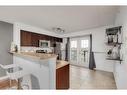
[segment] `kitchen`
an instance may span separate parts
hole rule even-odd
[[[19,89],[23,89],[21,86],[22,84],[25,90],[26,89],[69,89],[69,64],[67,61],[63,61],[61,58],[61,50],[62,38],[55,37],[37,33],[23,30],[21,30],[20,33],[20,42],[21,40],[20,51],[17,45],[13,42],[12,41],[10,51],[7,51],[11,54],[9,55],[13,55],[13,63],[16,64],[17,67],[22,67],[23,74],[22,72],[18,72],[20,73],[19,77],[17,73],[17,77],[21,80],[19,80],[19,85],[20,85]],[[32,83],[32,78],[33,75],[37,77],[35,81],[34,79]],[[37,79],[38,79],[40,83],[39,84],[37,81],[38,85],[35,85]],[[8,73],[13,76],[16,73]],[[41,64],[37,66],[34,64],[38,63]],[[44,64],[48,64],[46,68]],[[4,68],[5,65],[0,66]],[[60,75],[63,74],[64,74],[64,76]],[[18,70],[14,72],[16,72],[19,70],[15,69]],[[42,68],[42,70],[38,70],[41,69]],[[56,60],[57,58],[57,62]],[[40,81],[39,79],[40,77]],[[62,82],[61,80],[62,78]],[[25,83],[25,87],[24,85]],[[41,68],[40,67],[41,65]],[[39,72],[41,73],[38,73]]]
[[[13,89],[76,89],[122,89],[127,87],[125,84],[127,77],[124,73],[126,72],[126,54],[126,31],[125,26],[121,20],[124,14],[126,16],[126,7],[116,6],[57,6],[53,6],[21,7],[15,6],[11,7],[7,6],[8,7],[0,7],[1,14],[0,17],[1,18],[0,25],[0,84],[0,88],[7,89],[12,89],[15,87],[17,87]],[[8,86],[13,86],[9,88]],[[120,10],[120,13],[117,11]]]

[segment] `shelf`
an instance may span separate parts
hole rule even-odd
[[[121,34],[121,30],[122,26],[118,26],[118,27],[107,28],[106,30],[106,34],[109,35],[116,35],[119,31]]]
[[[116,59],[110,58],[106,58],[107,60],[111,60],[122,61],[122,59]]]
[[[121,61],[124,61],[121,59],[117,59],[109,58],[105,58],[108,60],[120,61],[120,63],[121,65]]]
[[[112,45],[110,46],[117,45],[121,45],[122,43],[113,42],[111,43],[105,43],[108,45]]]
[[[120,52],[121,46],[123,43],[119,41],[119,37],[121,37],[121,28],[122,28],[122,26],[118,26],[118,27],[112,27],[112,28],[108,28],[106,29],[106,35],[107,35],[108,39],[107,39],[108,41],[105,43],[107,46],[112,46],[113,48],[110,48],[109,51],[107,52],[108,55],[109,53],[112,54],[113,52],[118,52],[119,55],[120,56],[121,54],[120,54],[121,52]],[[121,65],[121,61],[124,61],[120,57],[117,58],[113,58],[109,56],[109,57],[107,56],[107,58],[106,58],[107,60],[114,60],[114,61],[119,61]],[[113,51],[113,49],[116,47],[117,48],[119,49],[117,51]],[[115,36],[118,39],[114,40],[115,38],[114,37]],[[117,41],[117,42],[112,42],[112,41]],[[109,41],[110,43],[108,43]],[[113,36],[113,35],[115,35]],[[111,42],[110,41],[111,41]]]

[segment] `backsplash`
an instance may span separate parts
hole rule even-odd
[[[22,46],[20,51],[25,52],[36,52],[36,50],[47,50],[47,52],[53,52],[53,47],[47,48],[34,47],[28,46]]]

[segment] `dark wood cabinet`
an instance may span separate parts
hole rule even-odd
[[[45,40],[46,39],[45,35],[41,35],[40,33],[40,40]]]
[[[63,40],[62,38],[61,38],[59,38],[59,42],[61,42],[62,44]]]
[[[54,43],[57,42],[62,42],[62,38],[59,38],[47,35],[41,34],[36,33],[23,30],[21,30],[21,46],[33,46],[38,47],[39,45],[39,40],[47,40],[51,42],[51,45],[49,46],[53,47]]]
[[[69,64],[56,70],[56,89],[69,89]]]
[[[32,34],[31,32],[28,32],[21,30],[21,45],[24,46],[32,46],[32,40],[31,42]]]
[[[40,35],[36,33],[32,33],[31,36],[32,34],[31,38],[32,46],[38,47],[39,45],[39,43]]]
[[[55,42],[54,37],[51,37],[50,40],[50,46],[53,47],[54,47]]]
[[[56,36],[55,41],[58,42],[62,43],[62,41],[63,43],[62,38],[57,38]]]

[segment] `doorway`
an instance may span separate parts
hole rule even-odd
[[[88,61],[89,55],[89,42],[90,44],[89,40],[89,36],[83,36],[85,37],[80,37],[70,38],[70,62],[71,64],[80,66],[87,67],[89,66],[89,59]]]

